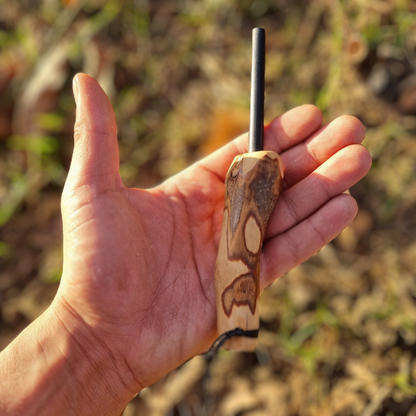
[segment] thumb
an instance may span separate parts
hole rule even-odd
[[[74,149],[70,168],[64,192],[68,196],[81,187],[84,187],[95,194],[103,193],[111,189],[119,189],[123,186],[119,174],[119,157],[117,139],[117,130],[114,113],[109,99],[97,82],[87,74],[77,74],[73,81],[73,91],[77,107],[74,134]]]

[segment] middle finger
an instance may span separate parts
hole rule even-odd
[[[358,144],[363,141],[365,134],[365,129],[361,122],[356,118],[351,116],[341,116],[319,130],[308,139],[282,153],[281,156],[285,169],[285,175],[282,188],[286,189],[292,186],[306,177],[328,159],[344,147],[354,144]]]
[[[276,207],[270,219],[265,238],[269,239],[287,230],[311,215],[329,200],[345,191],[365,176],[371,166],[371,157],[368,151],[362,145],[352,145],[342,149],[320,166],[312,173],[304,179],[282,193],[278,200]]]

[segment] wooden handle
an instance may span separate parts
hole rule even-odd
[[[258,299],[259,295],[260,261],[260,253],[267,224],[278,197],[283,176],[283,166],[277,153],[270,151],[259,151],[236,156],[227,174],[225,184],[225,202],[222,231],[215,271],[215,279],[217,314],[217,324],[219,335],[239,327],[244,330],[257,330],[259,326]],[[240,351],[253,351],[256,346],[256,339],[240,336],[231,338],[224,344],[224,348]]]

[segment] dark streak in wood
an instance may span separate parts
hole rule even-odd
[[[222,300],[224,308],[224,311],[228,317],[231,316],[233,306],[241,306],[245,305],[249,307],[253,316],[255,312],[256,300],[257,299],[256,282],[254,276],[249,273],[236,278],[229,286],[227,286],[222,295]]]

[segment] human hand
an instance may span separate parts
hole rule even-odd
[[[122,381],[133,391],[149,385],[193,356],[207,350],[217,335],[214,284],[214,270],[221,230],[224,198],[224,178],[234,156],[247,151],[247,138],[241,137],[152,190],[127,189],[120,180],[115,118],[109,101],[95,80],[80,73],[74,81],[77,109],[74,155],[62,199],[64,235],[64,269],[61,284],[53,306],[55,313],[67,328],[81,328],[93,349],[96,344],[102,346],[120,367],[117,371],[130,375]],[[358,120],[344,115],[323,128],[321,111],[308,104],[290,111],[272,121],[265,131],[265,149],[279,152],[285,167],[284,187],[270,220],[261,256],[261,289],[315,253],[340,233],[355,217],[357,209],[354,199],[344,192],[362,178],[371,166],[370,154],[360,144],[364,137],[364,128]]]

